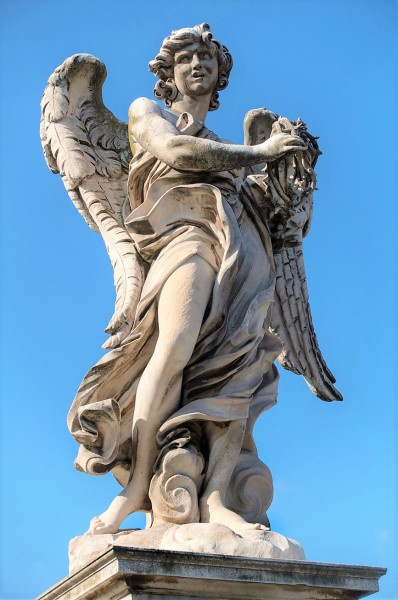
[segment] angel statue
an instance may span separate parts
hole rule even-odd
[[[148,526],[219,523],[237,534],[268,531],[266,511],[272,499],[272,477],[267,467],[258,458],[252,430],[258,416],[276,403],[278,376],[275,359],[287,369],[304,376],[312,391],[325,401],[342,399],[319,350],[311,319],[301,243],[310,226],[318,145],[301,120],[291,121],[263,108],[249,111],[244,120],[244,145],[224,141],[206,127],[206,113],[219,108],[219,92],[227,87],[233,60],[228,49],[213,37],[208,24],[172,31],[148,66],[157,79],[153,94],[167,106],[141,96],[130,105],[127,125],[117,119],[103,104],[101,89],[106,76],[105,65],[92,55],[74,54],[52,73],[42,99],[41,137],[47,162],[52,172],[59,173],[74,204],[90,226],[102,235],[115,272],[116,309],[107,327],[106,353],[84,377],[68,415],[68,426],[79,447],[75,468],[95,476],[111,471],[123,488],[102,514],[91,520],[88,534],[116,534],[125,518],[135,511],[148,512]]]

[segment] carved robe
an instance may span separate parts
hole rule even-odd
[[[194,352],[184,371],[180,406],[161,426],[158,436],[159,443],[180,426],[209,420],[217,422],[245,419],[247,423],[243,451],[257,457],[251,430],[258,415],[275,404],[278,375],[273,363],[282,349],[277,337],[268,331],[275,281],[272,253],[268,231],[248,202],[248,193],[241,194],[239,172],[193,173],[175,171],[142,149],[132,160],[129,179],[129,195],[132,211],[126,222],[126,227],[147,267],[147,273],[131,334],[115,349],[107,353],[85,376],[70,410],[68,422],[71,433],[81,445],[75,466],[91,474],[100,474],[111,470],[120,482],[125,485],[135,460],[131,430],[136,392],[140,376],[151,356],[157,340],[157,300],[163,284],[174,270],[195,255],[199,255],[210,264],[216,274],[212,295],[204,317]],[[203,127],[197,136],[219,141],[216,135]]]

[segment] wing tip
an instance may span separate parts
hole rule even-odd
[[[326,387],[322,386],[323,388],[315,387],[307,381],[307,384],[315,395],[321,399],[327,402],[338,401],[343,401],[343,397],[341,393],[330,383]]]

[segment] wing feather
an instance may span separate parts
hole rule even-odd
[[[309,301],[303,259],[302,248],[298,246],[290,248],[284,248],[282,252],[275,255],[275,264],[277,280],[276,293],[277,297],[272,316],[272,328],[282,341],[283,351],[278,359],[281,365],[288,370],[303,375],[314,394],[325,400],[342,399],[341,395],[334,386],[335,379],[326,364],[319,347],[313,325]],[[278,310],[279,306],[285,307],[288,301],[290,307],[295,303],[297,319],[290,320],[286,313],[279,315]],[[293,286],[285,285],[287,269],[292,272]],[[299,336],[300,343],[296,343]]]
[[[105,65],[95,57],[85,54],[78,54],[67,59],[50,77],[42,99],[41,137],[45,156],[49,168],[55,173],[59,173],[73,202],[90,227],[102,235],[114,269],[114,280],[116,292],[115,311],[106,329],[111,336],[103,346],[109,348],[119,345],[131,330],[145,275],[142,261],[123,222],[130,210],[127,192],[128,167],[131,157],[126,123],[119,121],[104,105],[102,99],[102,85],[106,77]]]
[[[308,133],[305,125],[300,119],[296,122],[281,118],[265,109],[255,109],[246,115],[244,124],[245,132],[245,142],[251,144],[260,143],[275,133],[286,132],[300,135],[307,143],[307,151],[288,155],[272,163],[262,165],[261,175],[258,167],[247,169],[247,185],[243,187],[257,206],[257,210],[268,224],[273,244],[276,279],[275,298],[272,311],[271,325],[270,329],[276,333],[282,342],[283,350],[278,360],[283,367],[297,374],[303,375],[312,392],[325,401],[342,400],[340,392],[334,387],[335,378],[327,366],[320,350],[312,322],[302,248],[302,239],[308,233],[312,216],[313,192],[316,187],[315,165],[320,152],[315,138]],[[255,181],[257,186],[251,185]]]

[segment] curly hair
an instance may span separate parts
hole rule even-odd
[[[227,48],[215,39],[210,31],[210,27],[207,23],[203,23],[192,28],[185,28],[174,31],[172,31],[171,35],[165,38],[160,50],[155,59],[149,62],[149,70],[155,74],[159,80],[155,86],[154,91],[155,97],[165,101],[166,106],[170,107],[179,93],[174,81],[174,63],[175,53],[190,44],[198,42],[210,47],[217,57],[218,65],[218,80],[214,91],[211,97],[209,110],[216,110],[219,106],[218,91],[226,88],[229,80],[229,75],[233,65],[232,57]]]

